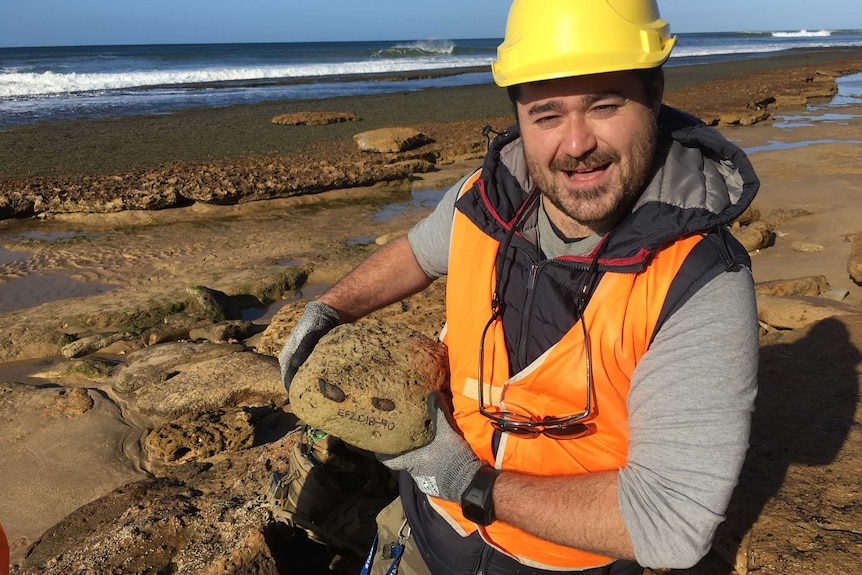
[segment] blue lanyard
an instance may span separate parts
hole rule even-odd
[[[402,555],[404,550],[404,544],[398,543],[393,545],[391,551],[393,559],[391,564],[385,575],[397,575],[398,571],[398,567]]]
[[[375,537],[368,555],[365,561],[362,569],[359,575],[369,575],[371,566],[372,566],[375,552],[377,547],[379,535],[375,534]]]
[[[399,563],[404,550],[404,544],[399,541],[390,545],[387,557],[392,557],[392,563],[386,573],[386,575],[397,575]],[[375,535],[371,548],[362,568],[360,575],[369,575],[374,559],[378,544],[378,535]]]

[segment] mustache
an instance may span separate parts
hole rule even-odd
[[[619,161],[620,157],[618,153],[612,150],[605,150],[603,151],[595,151],[581,158],[577,158],[570,156],[559,156],[554,158],[551,162],[549,166],[553,171],[584,171],[598,168],[605,165]]]

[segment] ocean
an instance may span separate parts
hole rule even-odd
[[[99,46],[0,48],[0,129],[50,120],[117,116],[131,114],[162,114],[192,107],[211,107],[285,99],[308,99],[402,91],[493,82],[489,69],[501,39],[465,39],[457,40],[242,44]],[[742,33],[682,33],[667,66],[676,66],[759,57],[784,51],[862,45],[862,30],[804,30]]]

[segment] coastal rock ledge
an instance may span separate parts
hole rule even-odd
[[[215,204],[231,204],[317,193],[329,190],[370,186],[385,182],[406,181],[414,174],[431,171],[441,156],[440,152],[420,149],[408,154],[384,154],[338,157],[328,160],[292,156],[288,158],[249,158],[203,164],[169,166],[153,170],[140,169],[121,175],[100,175],[34,178],[0,181],[0,219],[22,218],[51,213],[105,213],[129,210],[156,210],[188,206],[195,202]]]

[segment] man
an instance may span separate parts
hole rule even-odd
[[[409,530],[400,573],[640,573],[642,567],[686,568],[696,563],[708,550],[736,482],[746,451],[756,383],[758,344],[753,285],[746,254],[724,229],[751,204],[759,183],[743,152],[697,120],[661,105],[664,83],[661,69],[675,42],[652,0],[515,0],[510,10],[505,40],[492,67],[496,84],[509,89],[518,123],[495,137],[481,169],[450,190],[436,210],[402,238],[379,250],[306,309],[280,356],[286,386],[320,337],[340,322],[349,322],[427,287],[435,277],[447,277],[447,323],[442,338],[449,348],[452,398],[429,397],[436,433],[433,442],[403,455],[381,459],[392,469],[401,470],[400,500]],[[389,510],[399,532],[400,509]]]

